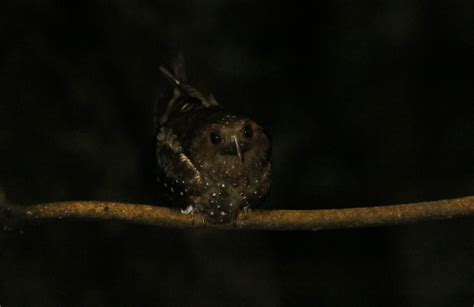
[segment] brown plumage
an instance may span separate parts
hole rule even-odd
[[[168,104],[168,108],[162,117],[156,135],[157,179],[163,200],[174,206],[181,206],[185,214],[191,214],[197,211],[203,214],[208,223],[231,223],[240,211],[256,207],[261,203],[269,191],[271,170],[271,141],[264,129],[251,119],[230,114],[223,109],[212,96],[206,96],[196,89],[184,83],[186,79],[182,59],[174,68],[176,77],[164,69],[160,68],[164,74],[175,87],[174,95]]]

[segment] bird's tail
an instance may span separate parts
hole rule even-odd
[[[184,58],[185,57],[181,54],[183,53],[179,53],[175,60],[174,59],[173,68],[174,76],[179,80],[184,83],[188,82],[187,81],[187,76]]]
[[[219,106],[219,105],[212,95],[206,96],[202,94],[199,90],[187,84],[187,77],[184,58],[180,53],[176,58],[173,64],[173,68],[172,73],[160,65],[160,70],[169,82],[173,85],[174,89],[173,96],[169,102],[166,110],[159,120],[159,124],[163,125],[174,112],[186,112],[198,108],[205,108],[213,106]]]
[[[174,106],[176,102],[182,95],[182,82],[186,82],[187,78],[184,59],[183,55],[180,52],[177,57],[174,59],[172,67],[172,72],[169,71],[162,66],[159,67],[160,71],[173,86],[173,93],[171,99],[170,99],[165,97],[169,95],[164,92],[160,93],[159,97],[153,106],[153,118],[155,131],[168,120],[169,116],[173,112]],[[165,111],[160,117],[159,112],[159,105],[165,101],[168,99],[167,106]]]

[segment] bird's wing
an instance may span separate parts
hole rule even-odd
[[[162,127],[158,132],[156,136],[156,141],[157,147],[156,151],[158,167],[157,181],[158,181],[167,195],[169,200],[173,200],[177,198],[182,198],[186,195],[196,193],[200,188],[202,181],[201,174],[189,158],[184,152],[175,134],[170,129]]]

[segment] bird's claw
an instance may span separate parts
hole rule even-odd
[[[185,215],[191,215],[192,217],[192,222],[194,225],[195,221],[195,213],[197,212],[196,208],[192,205],[190,205],[185,209],[181,209],[181,213]],[[205,221],[203,216],[201,214],[201,220],[202,224],[205,224]]]
[[[242,212],[244,216],[245,217],[246,217],[251,213],[252,209],[251,210],[250,206],[246,206],[242,208]]]
[[[190,215],[190,214],[194,215],[195,211],[195,210],[194,206],[190,205],[184,209],[181,210],[181,213],[185,215]]]

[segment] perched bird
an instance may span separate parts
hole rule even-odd
[[[183,58],[174,64],[174,75],[162,67],[159,68],[174,87],[174,95],[169,102],[166,111],[161,117],[156,135],[157,180],[159,184],[160,194],[170,205],[182,207],[185,214],[193,214],[197,212],[203,215],[206,222],[212,224],[222,224],[231,223],[240,211],[256,207],[261,203],[269,191],[271,178],[271,141],[266,131],[251,119],[230,114],[224,110],[212,95],[205,95],[195,88],[187,84]]]

